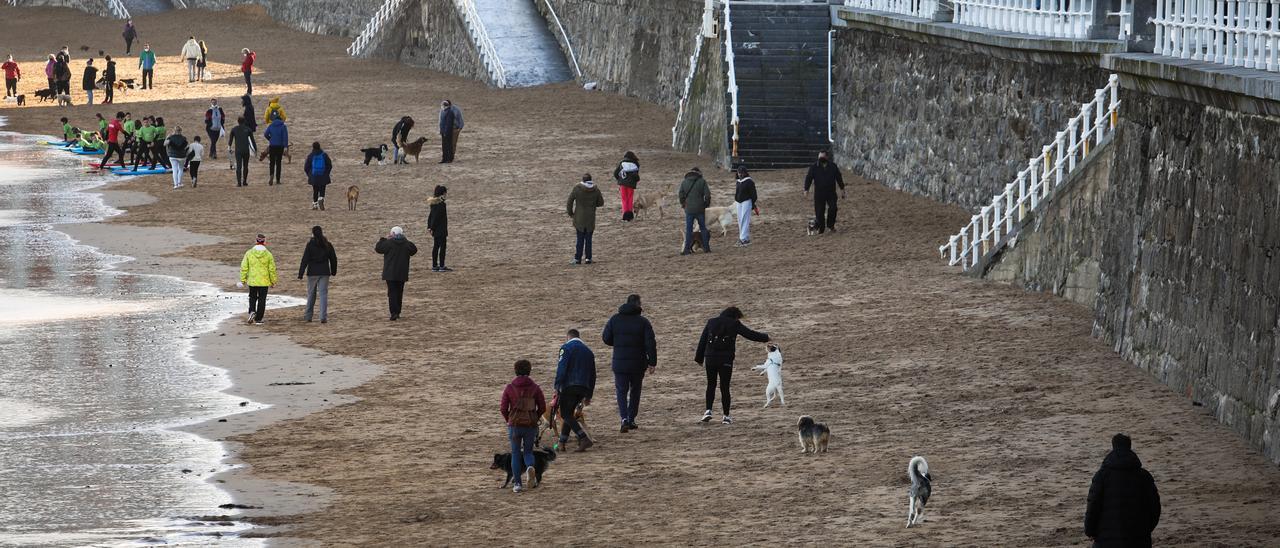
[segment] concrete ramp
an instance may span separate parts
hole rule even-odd
[[[506,87],[527,87],[572,80],[574,75],[554,37],[550,33],[546,22],[535,7],[532,0],[472,0],[481,23],[496,51],[496,61],[500,63],[505,74]]]
[[[131,15],[140,15],[164,12],[175,9],[175,3],[169,0],[122,0],[122,3],[127,9]]]

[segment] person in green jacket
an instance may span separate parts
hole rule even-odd
[[[154,68],[157,63],[155,53],[151,49],[150,44],[144,44],[144,48],[139,57],[139,67],[142,73],[141,89],[154,89],[154,84],[153,80],[154,74]]]
[[[276,264],[273,255],[267,250],[265,234],[258,234],[256,238],[256,244],[245,253],[241,263],[239,288],[248,285],[249,291],[249,312],[247,318],[247,323],[254,324],[262,324],[264,315],[268,288],[276,286],[277,276]]]
[[[692,227],[696,220],[700,229],[702,247],[705,253],[710,253],[709,243],[710,235],[706,226],[705,212],[710,203],[710,189],[699,168],[695,166],[687,173],[678,190],[679,203],[685,212],[684,246],[681,255],[688,255],[692,253]]]
[[[142,118],[142,125],[136,129],[136,138],[133,151],[132,170],[136,172],[140,163],[145,165],[151,163],[152,145],[152,141],[154,137],[154,129],[151,124],[153,119],[149,116]]]
[[[157,165],[162,165],[167,157],[167,153],[165,149],[165,141],[168,135],[163,117],[155,117],[153,126],[151,159],[152,160],[151,169],[156,169]]]
[[[65,117],[60,118],[62,134],[67,147],[73,146],[78,137],[78,130],[69,123],[69,119]]]
[[[593,182],[590,173],[583,175],[581,182],[573,187],[567,202],[566,212],[573,220],[573,224],[577,234],[574,258],[572,264],[577,265],[582,263],[585,249],[585,264],[592,264],[592,238],[596,223],[596,210],[604,205],[602,194]]]
[[[78,138],[77,143],[80,148],[86,151],[99,151],[104,149],[103,143],[100,136],[97,132],[85,131],[81,131]]]

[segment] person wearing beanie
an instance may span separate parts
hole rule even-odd
[[[628,296],[625,303],[619,307],[618,313],[609,319],[602,332],[602,341],[608,346],[613,347],[612,370],[614,374],[617,404],[621,421],[621,434],[638,428],[635,420],[638,414],[643,382],[646,373],[651,374],[655,371],[657,360],[656,338],[651,323],[643,316],[640,296],[633,294]]]
[[[314,226],[312,230],[313,236],[306,244],[298,273],[299,281],[307,276],[307,302],[304,314],[304,321],[311,322],[314,315],[314,307],[318,297],[319,305],[320,324],[327,323],[327,309],[329,278],[337,275],[337,261],[335,249],[330,241],[324,235],[321,226]]]
[[[590,174],[585,174],[580,183],[575,185],[568,198],[566,209],[567,214],[572,218],[574,227],[577,234],[574,257],[572,264],[577,265],[583,263],[585,250],[585,264],[592,264],[592,238],[596,223],[596,210],[604,205],[602,194],[595,185]]]
[[[238,286],[242,287],[247,285],[249,289],[249,312],[246,323],[255,324],[263,324],[268,288],[276,286],[277,280],[277,273],[275,260],[271,253],[267,250],[265,234],[257,234],[255,245],[243,255],[240,271],[240,281]]]
[[[375,252],[384,256],[382,279],[386,282],[390,317],[390,321],[397,321],[401,315],[404,287],[409,277],[410,265],[410,257],[417,254],[417,247],[405,237],[403,229],[395,225],[386,236],[379,239],[375,246]]]
[[[447,188],[443,185],[436,185],[432,197],[427,200],[429,207],[429,214],[427,222],[428,233],[433,237],[432,258],[432,272],[449,272],[453,271],[446,266],[445,260],[447,247],[448,227],[447,206],[446,202]]]
[[[739,226],[739,239],[738,246],[744,247],[750,244],[750,223],[753,213],[758,215],[758,197],[755,182],[750,176],[745,166],[738,166],[735,192],[735,197]]]
[[[1153,477],[1144,469],[1138,457],[1131,449],[1132,441],[1127,435],[1120,433],[1112,437],[1112,451],[1106,455],[1100,468],[1093,478],[1088,494],[1084,526],[1086,536],[1093,540],[1093,548],[1120,548],[1141,547],[1148,548],[1152,546],[1152,533],[1158,524],[1161,513],[1161,503]]]

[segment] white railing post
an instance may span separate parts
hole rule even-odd
[[[1076,166],[1078,145],[1077,122],[1078,118],[1074,117],[1069,121],[1067,130],[1068,140],[1068,149],[1070,153],[1068,169],[1073,172]]]
[[[582,72],[568,36],[550,1],[551,0],[544,0],[545,3],[564,40],[574,66],[575,71],[578,77],[582,78]]]
[[[1054,162],[1055,176],[1055,186],[1061,186],[1064,180],[1064,173],[1063,171],[1065,147],[1065,130],[1057,132],[1056,139],[1056,157]]]
[[[1005,219],[1005,231],[1010,234],[1014,228],[1014,216],[1015,204],[1014,200],[1015,184],[1012,182],[1005,186],[1004,197],[1005,203],[1004,207]]]
[[[725,60],[728,67],[727,76],[727,90],[731,99],[731,115],[730,122],[732,127],[731,158],[738,158],[739,133],[738,88],[736,81],[736,73],[732,40],[732,26],[729,1],[724,1]]]

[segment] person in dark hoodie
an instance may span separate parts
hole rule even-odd
[[[319,298],[320,323],[327,323],[327,308],[329,279],[337,274],[337,261],[336,252],[332,244],[324,235],[320,226],[313,226],[312,230],[313,236],[308,242],[303,253],[298,274],[299,281],[306,275],[307,279],[307,302],[304,314],[304,321],[311,322],[314,315],[314,306]]]
[[[596,368],[594,352],[581,340],[579,331],[571,328],[567,333],[568,341],[560,347],[556,376],[554,382],[557,403],[563,423],[556,449],[566,446],[571,430],[575,435],[578,443],[577,452],[583,452],[594,444],[579,422],[575,418],[575,412],[578,405],[590,405],[596,382]]]
[[[753,213],[758,214],[758,197],[755,182],[750,176],[745,166],[739,166],[737,170],[737,176],[734,199],[736,204],[739,227],[739,241],[738,246],[744,247],[750,244],[750,223]]]
[[[723,413],[722,424],[732,424],[730,412],[731,404],[730,385],[736,352],[736,339],[740,336],[756,342],[765,343],[770,341],[769,334],[753,331],[742,324],[743,313],[736,306],[727,308],[716,317],[708,320],[700,337],[695,356],[695,362],[705,366],[707,377],[706,393],[705,397],[706,409],[700,420],[705,423],[712,419],[717,379],[719,379]]]
[[[249,130],[255,134],[258,126],[255,108],[250,95],[242,95],[242,101],[244,122],[243,123]],[[256,137],[251,137],[254,151],[258,150],[256,143]]]
[[[633,293],[606,324],[602,333],[602,341],[608,346],[613,347],[612,366],[615,381],[616,395],[621,423],[620,432],[624,433],[638,428],[636,423],[642,390],[643,379],[647,373],[652,374],[655,370],[657,362],[656,336],[649,320],[643,317],[640,296]]]
[[[838,211],[836,190],[838,186],[842,198],[847,197],[841,171],[830,159],[827,151],[821,151],[818,157],[818,161],[809,168],[804,183],[804,194],[808,197],[812,185],[814,192],[814,204],[815,212],[814,223],[820,235],[827,230],[835,231],[836,216]]]
[[[711,253],[709,245],[710,234],[707,230],[705,212],[710,203],[710,190],[699,168],[694,167],[687,173],[678,190],[679,202],[685,213],[684,247],[680,255],[688,255],[692,253],[693,237],[692,229],[696,220],[699,227],[702,246],[705,253]]]
[[[248,176],[250,159],[256,148],[254,144],[253,131],[248,120],[243,117],[237,119],[237,124],[228,134],[228,143],[234,159],[234,163],[237,187],[247,186],[249,182]]]
[[[404,236],[404,232],[401,227],[397,226],[392,228],[387,236],[380,238],[375,247],[375,252],[384,255],[382,279],[386,282],[388,290],[388,302],[391,321],[399,320],[401,312],[404,289],[405,284],[409,277],[410,265],[410,257],[417,254],[417,247]]]
[[[105,90],[104,104],[114,104],[114,85],[117,79],[116,72],[116,62],[112,60],[112,56],[108,55],[105,58],[105,67],[102,74],[102,79],[105,85]]]
[[[1085,518],[1085,534],[1093,541],[1093,548],[1148,548],[1152,546],[1152,533],[1158,524],[1161,513],[1161,503],[1153,477],[1144,469],[1138,457],[1131,449],[1131,440],[1126,434],[1116,434],[1112,439],[1112,451],[1105,457],[1100,469],[1094,476],[1089,490]]]
[[[313,187],[313,199],[312,210],[324,210],[325,189],[330,183],[330,177],[333,165],[329,156],[321,147],[320,142],[313,142],[312,151],[304,162],[304,171],[308,178],[308,184]]]
[[[537,439],[539,418],[545,413],[546,407],[545,396],[541,389],[530,377],[532,367],[530,361],[521,359],[514,364],[515,378],[505,387],[501,398],[500,411],[507,424],[511,450],[511,472],[514,479],[513,491],[520,494],[524,489],[523,485],[526,479],[530,488],[537,487],[538,483],[533,452]],[[522,471],[527,477],[522,479]]]
[[[574,227],[577,235],[573,265],[582,264],[585,247],[585,264],[592,264],[592,239],[596,223],[596,210],[604,205],[602,194],[593,182],[589,173],[582,176],[582,181],[574,186],[568,198],[566,209],[567,214],[572,218]]]
[[[633,205],[634,195],[640,179],[638,157],[631,151],[627,151],[615,169],[613,175],[619,187],[621,203],[622,221],[629,222],[634,219],[634,210]]]
[[[447,248],[448,226],[447,206],[446,202],[447,188],[443,185],[437,185],[433,192],[433,196],[427,200],[429,207],[429,213],[427,221],[428,234],[433,237],[432,260],[432,272],[449,272],[453,270],[448,268],[445,261]]]

